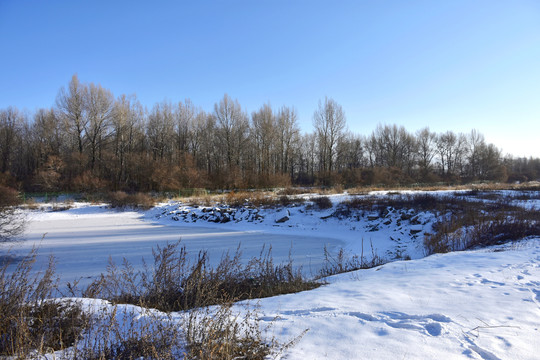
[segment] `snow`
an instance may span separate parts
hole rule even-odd
[[[523,245],[516,245],[503,251],[484,250],[435,255],[419,260],[393,262],[377,268],[332,277],[331,284],[305,293],[287,295],[259,301],[266,320],[278,317],[277,325],[279,334],[285,337],[310,329],[297,345],[288,352],[287,359],[342,359],[349,358],[388,359],[400,358],[411,359],[442,358],[501,359],[537,359],[536,349],[540,349],[540,239],[531,239]]]
[[[61,279],[60,285],[78,280],[81,287],[90,283],[92,279],[104,272],[110,259],[120,266],[125,258],[136,268],[142,268],[143,258],[148,262],[152,263],[152,248],[180,241],[195,258],[200,250],[208,251],[211,263],[217,263],[226,251],[234,252],[240,244],[243,255],[242,259],[246,260],[259,256],[264,246],[267,250],[271,245],[274,263],[287,263],[290,254],[295,264],[302,269],[308,277],[318,274],[323,262],[325,245],[331,252],[346,245],[343,241],[330,234],[315,234],[309,237],[300,233],[268,232],[245,227],[216,226],[225,224],[206,223],[202,226],[190,226],[190,224],[179,224],[169,218],[167,222],[148,221],[155,209],[146,213],[133,211],[117,211],[104,206],[81,203],[75,203],[74,208],[64,211],[35,211],[28,214],[28,226],[23,241],[12,245],[11,256],[25,256],[33,246],[40,246],[36,269],[47,267],[49,255],[54,255],[57,262],[56,269]]]
[[[424,359],[429,358],[464,359],[537,359],[540,346],[540,238],[531,238],[520,242],[480,250],[425,256],[422,245],[422,233],[430,230],[435,215],[428,212],[411,211],[409,219],[400,211],[391,209],[385,214],[366,212],[346,219],[333,216],[338,203],[348,195],[331,196],[334,208],[323,210],[309,209],[304,205],[290,206],[285,209],[262,209],[254,215],[254,211],[228,212],[229,222],[213,222],[218,215],[221,219],[226,209],[195,207],[176,202],[164,203],[146,212],[111,210],[102,205],[75,203],[72,209],[60,212],[35,211],[28,214],[30,220],[25,242],[19,243],[12,251],[22,255],[35,243],[40,243],[42,259],[50,252],[58,258],[57,270],[64,280],[72,280],[81,276],[88,278],[104,271],[109,255],[119,264],[123,256],[136,263],[142,256],[149,257],[153,246],[181,239],[191,252],[206,248],[217,261],[225,249],[233,250],[241,243],[246,258],[258,255],[263,244],[272,245],[275,259],[286,259],[292,244],[295,260],[315,272],[321,262],[323,245],[330,245],[334,251],[341,246],[351,253],[369,255],[372,247],[377,254],[394,261],[373,269],[356,271],[327,278],[327,284],[310,291],[245,302],[237,305],[236,310],[243,313],[245,304],[260,306],[260,318],[276,338],[284,343],[308,330],[294,346],[284,350],[281,359]],[[119,312],[130,313],[142,322],[147,315],[142,309],[128,305],[119,305]],[[87,308],[107,308],[111,305],[101,300],[80,299]],[[524,206],[534,209],[538,201],[524,200]],[[400,262],[407,255],[413,260]],[[203,220],[207,213],[214,217]]]

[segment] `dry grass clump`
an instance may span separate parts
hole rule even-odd
[[[292,259],[286,265],[274,265],[270,250],[261,252],[260,256],[252,259],[244,266],[241,262],[241,253],[238,248],[232,257],[226,253],[216,267],[210,267],[207,252],[200,252],[196,261],[191,262],[186,249],[177,242],[162,248],[158,246],[153,252],[154,263],[152,268],[146,266],[146,270],[136,271],[126,260],[120,268],[111,262],[106,273],[92,283],[84,292],[84,296],[104,298],[117,303],[127,303],[155,308],[164,311],[177,311],[241,300],[266,297],[312,289],[321,284],[305,280],[299,270],[293,270]]]
[[[148,194],[143,193],[139,193],[129,194],[125,192],[121,191],[116,191],[108,194],[106,201],[108,201],[113,208],[124,208],[128,207],[133,208],[147,209],[152,208],[155,204],[156,200]]]
[[[243,191],[239,192],[231,191],[224,194],[199,196],[195,196],[182,200],[192,206],[214,206],[222,204],[232,208],[252,207],[267,208],[274,208],[280,206],[287,206],[305,203],[305,199],[283,193],[280,191],[276,193],[267,191]],[[306,194],[306,191],[301,192]]]
[[[24,207],[30,210],[36,210],[40,208],[40,206],[38,202],[33,197],[29,197],[31,198],[26,199],[24,205]]]
[[[536,181],[531,182],[517,183],[516,184],[506,183],[481,183],[459,184],[449,184],[445,183],[431,184],[414,184],[396,187],[394,186],[365,186],[349,188],[348,191],[351,194],[366,194],[372,191],[389,190],[410,190],[412,189],[422,191],[458,190],[478,190],[482,191],[505,190],[540,190],[540,182]]]
[[[76,303],[67,301],[49,299],[57,281],[54,276],[54,263],[51,259],[47,268],[40,274],[33,276],[31,272],[38,252],[34,249],[16,264],[14,270],[8,273],[9,262],[5,263],[0,270],[0,355],[21,358],[28,358],[34,352],[42,353],[46,351],[62,350],[75,344],[86,327],[86,318],[80,307]]]
[[[278,196],[271,192],[253,191],[255,192],[235,192],[233,191],[228,193],[222,198],[222,202],[228,206],[235,208],[247,207],[266,208],[274,208],[280,206],[289,206],[304,203],[305,200],[302,198],[284,195],[283,194]]]
[[[352,210],[376,211],[388,208],[401,209],[414,209],[418,211],[431,211],[435,212],[444,211],[451,208],[458,208],[464,204],[469,203],[465,200],[452,196],[444,196],[425,193],[415,194],[403,194],[397,193],[395,194],[389,194],[385,196],[376,196],[372,195],[364,196],[355,196],[349,200],[342,202],[338,207],[338,213],[347,215]]]
[[[264,360],[272,351],[281,346],[273,339],[265,339],[257,312],[253,310],[249,310],[242,316],[232,313],[232,303],[226,303],[214,308],[206,308],[190,312],[187,323],[186,330],[187,351],[185,356],[189,359],[206,360],[224,360],[243,359]]]
[[[239,277],[239,273],[228,270],[240,267],[237,263],[239,255],[232,258],[225,256],[216,270],[208,271],[204,254],[199,255],[199,259],[186,275],[182,284],[188,292],[183,300],[178,299],[178,292],[185,291],[174,282],[182,265],[177,263],[187,254],[184,249],[178,251],[178,245],[172,245],[155,251],[156,267],[148,273],[138,273],[142,276],[152,276],[139,280],[149,288],[142,290],[130,286],[136,285],[124,277],[133,272],[126,263],[123,274],[116,273],[112,264],[107,275],[112,277],[93,285],[86,292],[105,292],[105,286],[110,286],[107,291],[118,291],[124,299],[135,299],[140,306],[113,306],[101,300],[86,304],[50,297],[56,288],[53,260],[40,276],[30,275],[38,252],[34,250],[8,272],[8,265],[4,264],[0,271],[0,356],[19,359],[34,358],[60,350],[62,358],[95,360],[116,359],[198,359],[202,360],[225,359],[263,359],[293,344],[280,344],[273,338],[268,338],[256,311],[245,306],[245,311],[234,312],[232,300],[234,294],[228,290],[227,277]],[[267,272],[259,271],[260,276],[245,283],[234,281],[243,293],[250,293],[249,286],[262,287],[268,285],[263,276],[275,279],[284,276],[283,272],[293,272],[289,267],[273,267],[269,250],[265,258],[255,259],[251,265],[240,270],[248,272],[251,267],[264,266]],[[193,309],[179,314],[164,313],[153,309],[157,306],[168,309],[190,302]],[[217,306],[199,308],[196,304],[215,302]],[[210,289],[219,292],[208,295],[204,293]],[[264,293],[267,289],[258,288],[256,294]]]
[[[375,251],[372,243],[370,243],[371,249],[371,260],[369,260],[364,255],[363,249],[364,247],[364,241],[362,238],[362,252],[360,255],[356,254],[347,254],[342,247],[335,256],[331,255],[326,246],[324,249],[324,256],[325,258],[323,267],[320,272],[320,278],[363,269],[367,269],[379,266],[385,263],[384,259],[378,256]]]
[[[291,196],[296,195],[309,194],[313,192],[313,188],[303,188],[289,187],[280,190],[276,192],[276,195],[281,196]]]
[[[99,360],[110,359],[165,359],[169,360],[181,358],[185,339],[182,333],[182,324],[172,320],[171,316],[144,308],[109,306],[103,306],[91,315],[90,324],[85,331],[84,335],[76,345],[70,349],[68,358],[73,359]]]
[[[312,201],[314,207],[318,208],[316,209],[322,210],[332,208],[333,205],[332,202],[328,196],[320,196],[309,199]]]
[[[540,236],[540,212],[534,209],[528,210],[521,207],[509,205],[503,198],[490,203],[476,203],[472,202],[467,206],[449,213],[444,216],[432,226],[434,233],[426,234],[424,240],[424,245],[428,254],[462,250],[501,244],[510,241],[519,240],[529,236]]]

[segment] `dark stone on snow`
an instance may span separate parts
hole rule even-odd
[[[281,217],[282,218],[276,220],[275,222],[278,223],[283,223],[289,220],[290,219],[289,216],[285,216]]]

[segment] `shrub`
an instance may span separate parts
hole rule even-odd
[[[90,324],[81,339],[71,350],[70,358],[91,360],[114,359],[177,359],[181,357],[185,341],[182,335],[182,324],[177,321],[173,321],[170,316],[143,308],[125,307],[121,309],[116,306],[112,307],[104,304],[92,314]]]
[[[322,210],[330,208],[333,206],[332,202],[329,197],[325,196],[319,196],[321,197],[316,197],[310,200],[313,202],[314,206],[320,210]]]
[[[240,264],[241,253],[238,248],[232,257],[228,254],[223,255],[221,260],[215,268],[210,266],[207,252],[200,252],[196,261],[191,263],[186,249],[178,242],[153,249],[154,262],[153,267],[136,272],[126,260],[120,269],[112,261],[108,267],[108,271],[93,282],[82,294],[87,297],[97,297],[107,299],[117,303],[129,303],[142,306],[148,306],[164,311],[177,311],[241,300],[266,297],[311,289],[321,285],[315,282],[304,280],[300,270],[293,270],[292,260],[283,265],[274,265],[271,253],[271,248],[266,251],[263,249],[258,257],[252,259],[245,265]]]
[[[0,270],[0,355],[13,356],[20,358],[24,358],[34,351],[41,353],[46,350],[61,350],[75,344],[87,324],[85,316],[78,305],[74,302],[48,299],[55,288],[56,282],[54,275],[54,262],[51,258],[48,266],[41,275],[30,276],[38,252],[34,249],[18,263],[9,275],[7,261]]]
[[[186,355],[187,359],[208,360],[222,360],[243,359],[264,360],[278,345],[275,339],[266,340],[260,325],[260,320],[255,311],[247,311],[242,317],[232,312],[232,303],[225,303],[214,309],[205,308],[190,312],[186,322],[186,335],[187,351]]]
[[[363,269],[367,269],[379,266],[386,262],[376,254],[376,253],[371,242],[371,261],[366,259],[363,249],[364,241],[362,238],[362,252],[360,255],[354,254],[347,254],[342,247],[335,256],[331,255],[326,246],[324,249],[324,265],[320,272],[320,277],[324,277]]]
[[[108,200],[113,208],[124,208],[129,207],[134,208],[149,209],[155,205],[155,200],[150,196],[144,193],[140,193],[128,194],[122,191],[118,191],[109,193]]]
[[[277,195],[282,195],[287,196],[305,194],[310,193],[313,191],[311,189],[303,188],[288,187],[280,190],[277,193]]]
[[[97,301],[90,307],[94,310],[90,313],[84,312],[81,304],[74,301],[50,298],[56,286],[53,258],[41,276],[30,276],[37,252],[34,248],[29,255],[20,261],[8,276],[7,263],[0,270],[0,357],[21,358],[36,357],[59,350],[63,352],[60,358],[97,360],[106,359],[174,359],[183,358],[204,360],[209,359],[263,359],[293,344],[298,338],[287,344],[280,344],[273,338],[267,338],[256,311],[246,306],[243,312],[233,313],[232,302],[222,297],[217,307],[197,308],[174,317],[148,308],[150,304],[143,304],[137,288],[115,289],[122,292],[124,297],[138,300],[143,307],[124,306],[111,306],[106,302]],[[176,244],[155,251],[158,266],[151,280],[152,289],[158,300],[161,296],[166,300],[175,286],[168,286],[165,290],[159,289],[173,279],[175,268],[174,262],[186,255],[185,250],[178,252]],[[212,288],[215,284],[207,286],[200,281],[206,272],[202,254],[190,275],[197,274],[198,279],[188,280],[201,286],[201,290]],[[237,267],[237,255],[233,258],[225,256],[220,264],[221,270],[216,269],[214,275],[220,274],[225,279],[230,274],[225,270]],[[126,263],[127,274],[114,274],[115,269],[109,269],[109,273],[116,280],[133,272]],[[114,283],[108,279],[107,284],[101,282],[100,289],[105,285],[120,287],[129,283]],[[276,270],[267,259],[263,261],[270,273]],[[206,299],[205,295],[199,294],[195,298]],[[213,293],[212,298],[220,298]]]
[[[496,202],[486,203],[468,203],[471,205],[443,216],[432,226],[434,233],[426,234],[424,240],[424,245],[428,254],[462,250],[501,244],[505,242],[522,239],[528,236],[540,235],[540,213],[534,209],[530,210],[510,205],[502,199]]]

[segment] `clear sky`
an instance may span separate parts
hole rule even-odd
[[[313,114],[320,99],[329,96],[343,106],[350,131],[368,135],[379,123],[404,125],[411,132],[426,126],[437,132],[447,131],[468,132],[474,128],[484,134],[487,141],[516,156],[540,156],[540,0],[484,0],[410,1],[398,0],[348,1],[236,0],[218,1],[54,1],[0,0],[0,109],[12,105],[32,112],[38,107],[52,107],[59,89],[77,73],[81,81],[98,83],[118,95],[135,93],[147,108],[165,99],[175,102],[188,98],[208,112],[227,92],[250,113],[268,101],[275,108],[285,105],[297,107],[302,130],[311,131]]]

